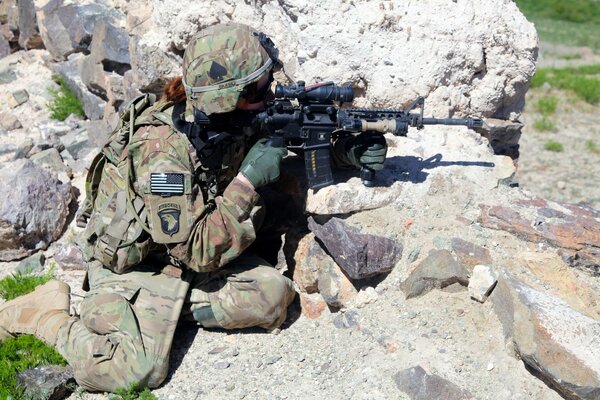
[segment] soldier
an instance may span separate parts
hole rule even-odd
[[[257,326],[270,330],[280,326],[295,295],[292,282],[261,258],[247,251],[262,223],[264,211],[257,189],[279,179],[281,161],[288,150],[270,146],[253,122],[251,111],[263,109],[269,97],[274,70],[281,66],[277,50],[269,38],[245,25],[227,24],[204,29],[191,40],[184,53],[183,76],[169,82],[162,100],[153,103],[148,95],[134,100],[122,114],[120,126],[91,165],[87,180],[87,194],[80,217],[86,223],[80,246],[87,262],[87,293],[80,306],[80,316],[69,316],[70,288],[64,282],[52,281],[30,293],[0,306],[0,340],[20,333],[32,334],[55,347],[73,368],[78,384],[91,391],[112,391],[135,384],[140,387],[158,387],[167,375],[170,350],[176,325],[180,317],[193,320],[203,327],[231,329]],[[336,145],[337,158],[343,164],[359,166],[366,161],[377,168],[385,160],[385,143],[367,143],[362,139]]]

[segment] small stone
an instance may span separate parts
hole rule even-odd
[[[15,71],[9,68],[8,68],[1,71],[0,72],[0,84],[5,84],[10,83],[16,80],[17,78]]]
[[[492,371],[494,368],[495,367],[493,363],[492,362],[488,363],[488,364],[486,368],[487,371]]]
[[[415,312],[414,311],[410,311],[407,316],[408,316],[409,319],[414,319],[416,318],[418,314]]]
[[[388,336],[383,336],[379,338],[378,337],[377,341],[386,351],[386,353],[394,353],[398,350],[399,346],[399,344],[390,337]]]
[[[280,360],[281,360],[282,357],[277,355],[276,356],[272,356],[268,358],[265,362],[268,365],[270,365],[274,364]]]
[[[226,369],[230,367],[230,362],[226,360],[218,360],[213,364],[215,369]]]
[[[405,393],[411,400],[429,400],[433,399],[456,400],[465,400],[473,398],[472,394],[453,383],[436,375],[429,375],[420,365],[415,367],[403,370],[394,375],[394,380],[399,390]]]
[[[562,181],[558,181],[556,184],[556,185],[559,190],[563,190],[566,189],[567,185],[566,182]]]
[[[225,346],[220,346],[212,349],[207,353],[213,355],[215,354],[219,354],[222,353],[227,350],[227,347]]]
[[[498,278],[498,272],[493,267],[482,265],[476,265],[473,270],[473,274],[469,281],[468,289],[470,297],[482,303],[485,302],[495,286]]]
[[[18,118],[11,113],[9,112],[1,112],[0,115],[0,127],[6,131],[10,131],[22,128],[22,125]]]
[[[58,250],[54,256],[54,259],[59,266],[63,270],[83,270],[86,268],[86,264],[83,261],[83,256],[80,249],[75,245],[66,243],[65,245],[60,245]]]
[[[305,357],[304,355],[300,355],[296,357],[296,361],[299,362],[301,362],[305,361]]]
[[[24,398],[57,400],[65,398],[73,389],[75,382],[73,372],[69,367],[65,367],[52,365],[40,366],[22,372],[18,374],[17,379],[18,384],[24,388]]]
[[[412,263],[417,259],[420,254],[421,250],[421,247],[419,246],[411,251],[409,255],[407,260],[407,264],[411,264]]]
[[[303,316],[310,319],[315,319],[320,317],[327,307],[327,305],[320,294],[317,293],[313,294],[300,293],[300,303]]]
[[[17,273],[28,274],[40,272],[43,270],[45,262],[45,256],[43,252],[39,252],[21,261],[18,265],[16,269]]]
[[[379,296],[373,287],[367,287],[366,289],[360,290],[354,300],[354,303],[357,308],[362,308],[367,305],[374,303],[378,300]]]
[[[461,286],[467,286],[468,282],[468,270],[454,259],[448,250],[433,250],[429,254],[411,273],[409,277],[400,284],[400,288],[405,294],[407,299],[421,296],[435,288],[440,289],[445,289],[458,282]]]
[[[360,325],[359,324],[359,314],[353,310],[348,312],[341,314],[335,317],[333,322],[335,327],[339,329],[346,329]]]
[[[7,102],[8,104],[11,108],[15,108],[23,104],[29,100],[29,95],[27,91],[23,89],[12,93]]]
[[[17,160],[21,159],[26,158],[30,151],[33,149],[34,145],[33,140],[30,138],[26,138],[18,147],[15,153],[14,159]]]

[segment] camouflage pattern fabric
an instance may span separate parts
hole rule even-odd
[[[226,184],[224,191],[210,198],[202,179],[202,166],[188,139],[168,125],[140,127],[126,147],[117,165],[106,163],[98,188],[98,194],[86,233],[89,244],[106,232],[118,235],[114,228],[123,220],[128,221],[125,231],[127,243],[118,249],[128,255],[132,246],[144,245],[143,261],[130,266],[121,274],[112,271],[93,253],[88,264],[89,291],[81,305],[80,318],[73,317],[59,330],[57,349],[73,367],[79,384],[91,391],[112,391],[134,384],[156,388],[165,379],[174,332],[185,300],[190,311],[196,307],[210,305],[220,326],[228,329],[258,326],[273,330],[285,320],[287,308],[295,296],[292,283],[263,260],[243,253],[254,240],[263,212],[258,193],[232,177],[248,147],[239,143],[224,159],[234,167],[224,165],[218,181]],[[132,217],[130,208],[123,208],[130,187],[138,220]],[[156,180],[156,176],[178,178],[172,182]],[[163,194],[164,189],[174,192],[167,196]],[[159,260],[170,259],[171,264]],[[194,290],[189,291],[191,281]]]
[[[184,306],[184,313],[189,316],[196,309],[205,305],[209,304],[219,325],[226,329],[233,329],[257,326],[270,330],[278,327],[285,321],[287,314],[287,309],[295,297],[295,293],[292,281],[281,274],[264,260],[254,255],[245,254],[230,263],[227,267],[211,273],[201,274],[194,274],[191,283],[191,290]]]
[[[192,39],[185,50],[183,62],[183,82],[190,87],[202,87],[220,85],[218,90],[192,95],[188,93],[188,103],[208,115],[215,113],[224,113],[234,110],[241,93],[250,82],[245,85],[235,85],[233,81],[246,77],[260,69],[269,58],[267,53],[253,33],[257,32],[245,25],[239,24],[219,24],[205,29]],[[264,74],[256,77],[253,81],[258,81]]]
[[[125,274],[116,274],[105,268],[98,261],[88,265],[88,276],[91,289],[81,304],[80,318],[73,317],[58,332],[57,349],[74,369],[77,382],[85,389],[93,391],[110,391],[128,387],[134,383],[140,386],[153,388],[160,385],[168,373],[169,355],[176,326],[185,300],[188,315],[198,306],[210,305],[220,326],[229,329],[258,326],[268,329],[276,328],[285,320],[288,307],[295,295],[292,282],[260,258],[250,255],[243,255],[218,272],[202,274],[190,272],[183,279],[164,272],[178,270],[171,265],[144,264]],[[194,286],[188,294],[189,280]]]
[[[172,340],[189,284],[182,279],[164,274],[156,267],[141,265],[134,270],[122,275],[116,274],[105,268],[98,261],[88,264],[88,277],[91,289],[81,304],[80,318],[73,317],[59,332],[56,347],[74,369],[77,382],[88,391],[113,391],[120,388],[126,388],[134,383],[144,387],[157,387],[166,377]]]

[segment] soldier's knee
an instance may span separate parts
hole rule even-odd
[[[275,307],[281,307],[282,305],[287,308],[287,307],[293,300],[295,293],[292,281],[288,278],[279,273],[276,269],[268,267],[264,267],[261,272],[260,282],[258,282],[261,292],[265,294],[270,301],[271,304]]]
[[[111,293],[105,293],[87,296],[82,302],[80,308],[80,317],[86,328],[92,332],[103,335],[116,332],[128,325],[123,323],[126,319],[134,319],[130,303],[123,297],[117,294]]]

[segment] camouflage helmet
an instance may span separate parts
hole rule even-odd
[[[277,57],[277,50],[269,38],[244,24],[218,24],[202,30],[192,39],[185,50],[183,62],[183,81],[188,101],[192,106],[208,115],[215,113],[223,113],[233,111],[241,95],[246,87],[267,74],[280,63]]]

